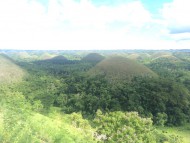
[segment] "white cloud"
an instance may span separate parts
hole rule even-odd
[[[40,3],[36,0],[18,0],[8,0],[4,1],[0,1],[0,48],[25,49],[135,49],[151,49],[155,48],[160,49],[177,47],[177,42],[163,39],[163,37],[170,37],[163,21],[152,19],[150,12],[145,9],[140,1],[135,1],[125,4],[114,6],[95,6],[88,0],[81,0],[81,2],[77,2],[73,0],[49,0],[48,10]]]
[[[190,11],[189,7],[190,5],[190,1],[188,0],[174,0],[173,2],[165,4],[163,9],[162,12],[163,16],[168,23],[168,27],[170,28],[171,32],[186,32],[185,29],[186,28],[188,28],[190,33],[190,20],[189,15]]]
[[[167,27],[169,31],[168,37],[172,40],[175,41],[175,47],[179,49],[190,49],[189,42],[190,44],[190,20],[188,14],[189,16],[190,11],[189,7],[190,5],[190,1],[188,0],[174,0],[173,2],[165,4],[161,12],[162,12],[163,19],[164,19],[167,24]]]

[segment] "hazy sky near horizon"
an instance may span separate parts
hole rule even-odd
[[[117,49],[190,49],[190,0],[0,0],[0,49],[52,49],[68,50]]]

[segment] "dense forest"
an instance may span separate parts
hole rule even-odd
[[[190,134],[190,51],[171,50],[165,51],[148,51],[144,50],[136,51],[129,51],[125,50],[117,51],[22,51],[2,50],[0,56],[0,141],[5,143],[10,142],[29,143],[33,142],[62,143],[79,142],[83,143],[96,142],[139,143],[176,143],[189,142],[190,136],[180,135],[174,132],[170,132],[165,129],[178,128],[183,127],[185,133]]]

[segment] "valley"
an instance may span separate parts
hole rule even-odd
[[[62,51],[14,50],[0,50],[0,142],[6,143],[7,142],[29,143],[33,142],[62,143],[118,142],[125,143],[189,143],[190,141],[190,65],[190,50],[122,50],[88,51]]]

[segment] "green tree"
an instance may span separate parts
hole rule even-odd
[[[138,114],[137,112],[122,112],[118,111],[116,112],[112,112],[104,114],[99,110],[98,109],[96,116],[94,120],[94,122],[97,128],[97,137],[100,141],[105,142],[111,142],[126,143],[135,142],[133,143],[140,142],[155,142],[153,132],[154,134],[154,130],[152,126],[152,122],[151,119],[145,118],[141,118]]]
[[[160,126],[164,126],[167,121],[167,117],[168,118],[166,113],[157,113],[155,117],[154,118],[154,122],[155,124]]]

